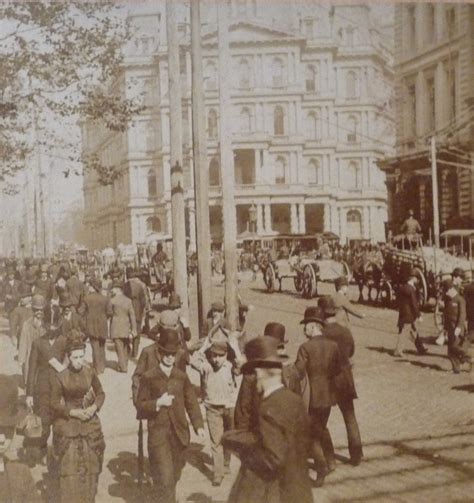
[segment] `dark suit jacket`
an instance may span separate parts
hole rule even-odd
[[[352,372],[352,367],[350,359],[354,354],[355,348],[354,340],[350,330],[345,326],[335,323],[328,323],[323,330],[323,334],[330,339],[335,341],[338,346],[341,359],[341,372],[335,378],[337,398],[338,402],[345,400],[349,400],[357,398],[356,390]]]
[[[258,393],[256,383],[256,376],[252,374],[248,374],[243,376],[235,407],[234,418],[235,429],[256,430],[258,426],[258,411],[261,401],[261,395]],[[286,388],[299,395],[302,395],[301,384],[298,372],[293,364],[283,367],[282,380]]]
[[[17,306],[20,299],[20,292],[19,294],[20,286],[20,281],[15,279],[11,286],[7,278],[4,282],[2,295],[4,300],[4,307],[6,312],[9,313]],[[10,296],[10,299],[5,297]]]
[[[310,409],[331,407],[337,403],[336,394],[335,377],[341,372],[341,357],[336,343],[332,340],[324,336],[316,336],[304,343],[299,348],[295,365],[299,373],[301,379],[307,374],[310,387],[310,396],[309,405]]]
[[[141,378],[148,371],[158,368],[160,361],[160,355],[157,344],[155,343],[142,349],[134,372],[132,378],[132,396],[135,407],[137,407],[138,392]],[[144,419],[143,414],[137,413],[137,419]]]
[[[164,373],[159,366],[147,372],[142,376],[138,393],[138,411],[148,418],[148,427],[149,445],[160,442],[162,436],[172,429],[183,446],[188,446],[190,441],[189,426],[186,417],[187,413],[195,430],[203,428],[203,419],[195,392],[189,379],[185,373],[174,367],[169,378]],[[163,407],[156,411],[156,401],[166,392],[174,397],[171,407]]]
[[[463,336],[465,332],[466,312],[466,302],[463,297],[459,294],[452,298],[445,295],[444,321],[444,325],[445,329],[449,332],[453,332],[457,328],[461,328],[461,336]]]
[[[85,294],[84,285],[77,277],[73,276],[66,281],[66,289],[69,293],[71,297],[73,304],[77,307],[81,302]]]
[[[88,337],[102,339],[106,339],[108,335],[108,309],[109,299],[103,295],[97,292],[89,293],[84,299],[84,309],[85,325]]]
[[[141,326],[141,322],[143,318],[144,312],[147,306],[147,302],[146,287],[141,281],[135,278],[131,278],[125,285],[124,289],[124,293],[132,302],[133,307],[136,319],[138,326],[137,325],[138,332],[140,332]]]
[[[230,495],[229,502],[234,503],[248,503],[252,502],[267,503],[312,503],[313,499],[307,465],[307,460],[311,443],[309,439],[308,417],[301,397],[283,387],[275,391],[262,401],[258,410],[258,433],[259,439],[256,444],[249,447],[244,447],[241,453],[241,469]]]
[[[466,313],[468,325],[468,330],[474,330],[474,282],[469,283],[464,289],[464,296],[466,303]]]
[[[413,323],[420,316],[420,309],[415,288],[407,283],[400,287],[397,294],[397,298],[399,310],[398,326],[403,326],[404,324]]]
[[[51,358],[55,358],[62,364],[66,354],[67,338],[60,334],[51,345],[47,336],[43,336],[33,341],[29,362],[26,393],[30,396],[41,394],[48,394],[50,390],[50,384],[49,377],[51,372],[54,371],[50,364],[48,363]]]
[[[69,320],[60,315],[58,323],[61,329],[61,334],[65,336],[65,337],[69,337],[70,332],[74,329],[79,331],[86,335],[87,333],[85,324],[83,320],[77,313],[73,311]]]

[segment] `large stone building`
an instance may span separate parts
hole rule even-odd
[[[439,208],[441,228],[474,227],[474,5],[458,3],[419,3],[415,4],[398,4],[395,8],[395,62],[396,122],[397,133],[396,156],[381,165],[387,174],[389,205],[389,220],[393,231],[397,232],[410,207],[414,210],[427,237],[433,218],[432,186],[430,146],[431,136],[436,138],[439,193]]]
[[[231,109],[233,132],[234,166],[221,167],[219,160],[219,87],[217,34],[215,2],[202,6],[203,46],[210,188],[210,218],[212,239],[219,241],[222,231],[220,169],[232,169],[235,173],[235,197],[238,233],[246,231],[249,221],[249,209],[255,204],[258,234],[333,231],[344,239],[384,240],[384,223],[387,217],[385,179],[376,162],[393,153],[394,131],[391,113],[392,91],[391,48],[383,29],[375,25],[368,6],[330,6],[310,4],[287,4],[282,18],[275,14],[272,3],[249,1],[232,1],[230,27],[232,71]],[[105,165],[120,166],[122,175],[110,186],[101,186],[93,172],[86,173],[84,183],[86,224],[91,233],[89,245],[93,248],[144,241],[150,232],[170,233],[171,221],[170,183],[170,137],[165,5],[159,4],[152,8],[133,9],[132,22],[139,32],[127,47],[123,71],[110,90],[129,97],[140,88],[146,109],[124,133],[113,133],[94,123],[83,123],[83,148],[86,155],[96,154]],[[180,26],[181,52],[180,60],[183,100],[183,142],[187,231],[193,247],[195,242],[191,115],[191,67],[189,21],[184,12]]]

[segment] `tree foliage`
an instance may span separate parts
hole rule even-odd
[[[0,181],[6,181],[25,166],[25,159],[39,137],[35,133],[39,126],[42,130],[42,148],[47,149],[56,146],[61,140],[61,130],[47,126],[59,124],[63,121],[77,121],[79,117],[100,122],[113,131],[123,131],[131,118],[142,110],[138,104],[121,96],[113,96],[107,91],[110,83],[119,75],[122,58],[122,47],[131,35],[129,27],[120,13],[120,7],[110,2],[86,3],[81,1],[65,2],[0,2]],[[98,171],[100,182],[110,183],[114,177],[113,167],[103,167],[96,158],[92,163],[87,160],[84,166]],[[76,145],[70,150],[68,158],[80,160],[80,146]]]

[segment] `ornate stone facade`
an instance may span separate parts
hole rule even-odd
[[[233,118],[234,166],[224,168],[235,170],[235,198],[239,234],[248,228],[250,207],[256,206],[256,227],[259,234],[332,231],[346,239],[383,240],[386,215],[386,190],[384,177],[376,162],[391,153],[394,136],[391,108],[392,88],[391,51],[381,31],[374,27],[368,6],[287,5],[288,20],[272,19],[269,5],[246,2],[233,2],[230,29],[233,83],[231,114]],[[168,75],[165,14],[164,4],[153,9],[133,12],[132,23],[139,28],[135,38],[126,49],[124,72],[114,85],[114,92],[140,93],[147,108],[124,134],[110,134],[95,129],[93,124],[83,124],[84,150],[123,168],[123,176],[110,187],[100,187],[92,173],[86,176],[84,190],[88,224],[91,229],[90,247],[143,241],[149,231],[171,232]],[[220,116],[217,35],[213,2],[203,7],[203,63],[205,82],[210,189],[210,216],[212,239],[219,241],[222,231],[218,125]],[[183,99],[183,144],[188,233],[194,247],[194,198],[192,186],[191,72],[189,24],[184,14],[181,26],[181,72]]]

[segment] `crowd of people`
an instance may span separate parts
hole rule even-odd
[[[203,331],[193,340],[188,318],[183,314],[180,296],[172,292],[154,327],[149,324],[153,305],[148,287],[133,268],[126,269],[124,278],[118,268],[103,279],[93,275],[80,278],[74,263],[51,261],[31,265],[27,260],[22,266],[7,264],[2,289],[3,310],[9,324],[10,353],[2,340],[0,390],[0,501],[40,501],[29,468],[33,463],[47,466],[51,481],[46,500],[67,503],[95,502],[107,439],[98,416],[106,398],[100,379],[106,367],[105,351],[107,339],[112,341],[117,355],[116,371],[126,373],[130,357],[136,364],[130,383],[141,436],[147,422],[148,471],[156,501],[174,503],[192,427],[202,443],[209,437],[213,466],[212,486],[220,486],[230,471],[231,453],[240,457],[240,469],[229,495],[230,503],[288,503],[313,501],[313,487],[321,487],[337,463],[328,423],[333,407],[339,408],[346,428],[350,463],[357,467],[363,460],[363,446],[354,406],[357,393],[351,363],[356,349],[348,315],[364,318],[347,298],[348,282],[346,276],[335,280],[336,293],[319,298],[315,305],[306,308],[301,324],[306,341],[298,349],[296,359],[290,360],[286,350],[288,339],[286,326],[274,321],[267,323],[262,334],[243,344],[239,333],[229,330],[224,302],[213,302]],[[455,269],[451,279],[443,281],[445,326],[448,340],[448,356],[456,373],[464,362],[472,365],[470,342],[474,342],[474,283],[463,287],[464,273]],[[421,317],[416,294],[417,275],[411,272],[399,294],[399,333],[393,355],[402,356],[406,334],[413,340],[420,355],[427,351],[416,329]],[[200,396],[189,376],[190,367],[200,375]],[[144,452],[139,452],[138,480],[144,479]],[[153,342],[141,349],[140,338],[145,334]],[[92,348],[92,363],[86,362],[86,343]],[[313,459],[316,478],[310,476],[308,460]],[[18,363],[19,373],[12,369],[12,362]]]

